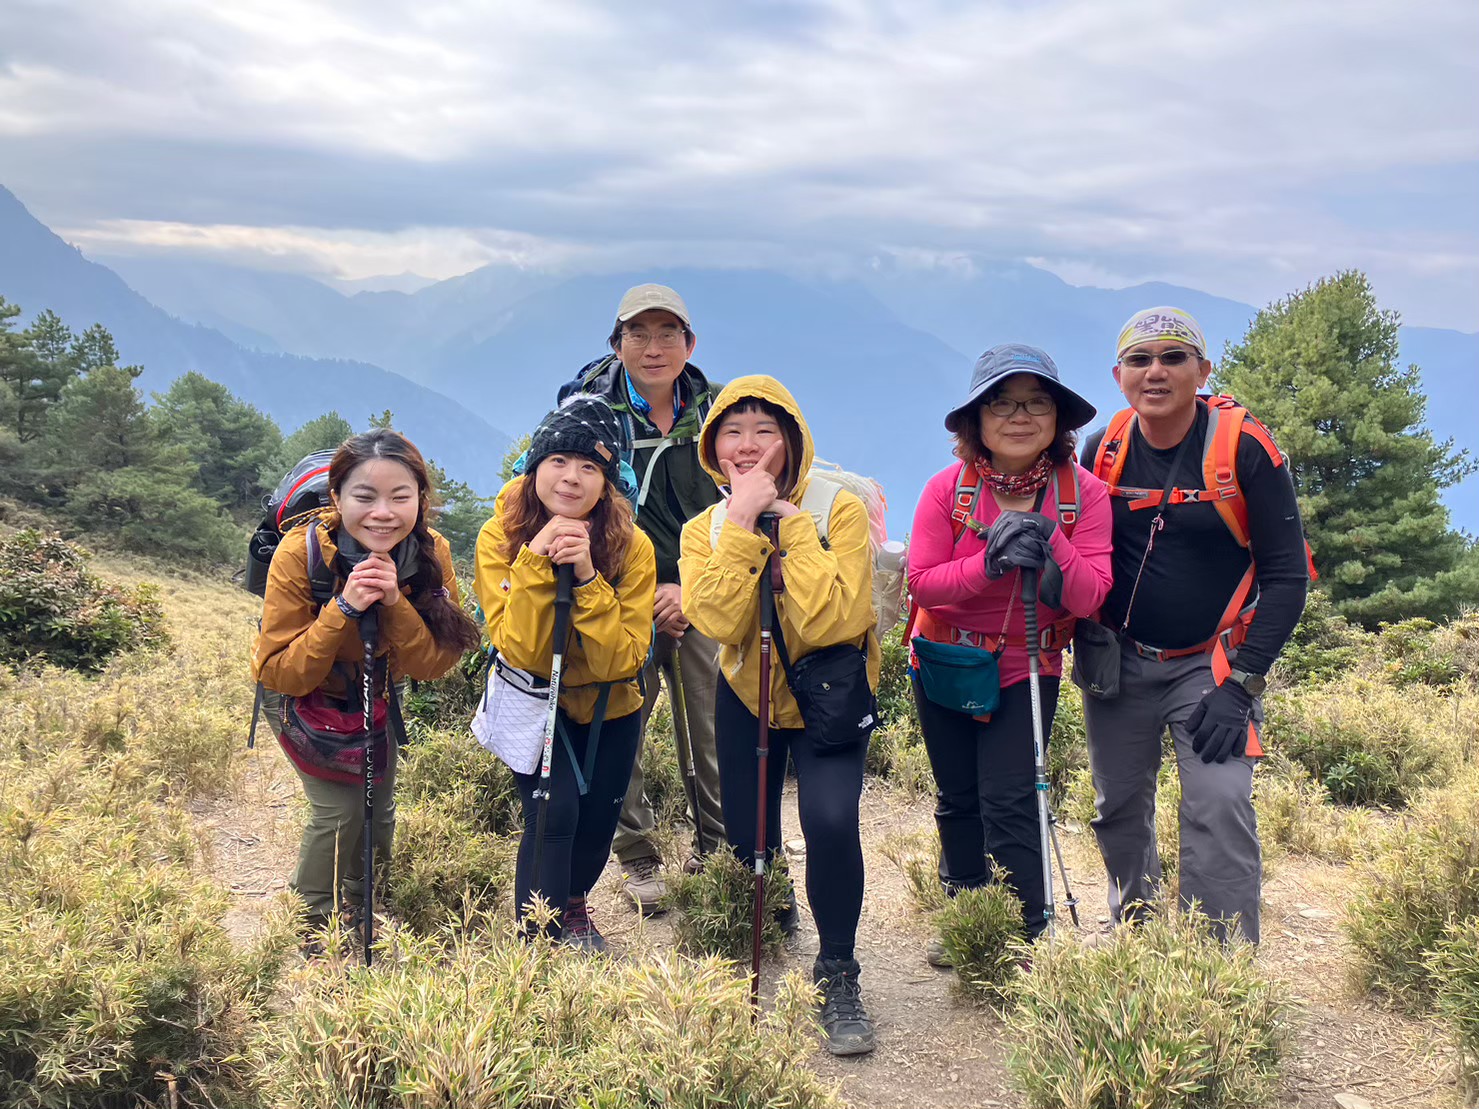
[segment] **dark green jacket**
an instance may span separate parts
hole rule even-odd
[[[560,389],[560,401],[577,389],[605,397],[621,420],[627,439],[623,453],[635,472],[640,490],[636,514],[637,522],[655,546],[658,583],[677,583],[681,533],[684,523],[721,499],[718,488],[698,461],[698,434],[721,384],[709,382],[699,368],[687,363],[675,384],[685,409],[666,436],[633,409],[628,392],[625,368],[614,353],[585,367],[576,380]]]

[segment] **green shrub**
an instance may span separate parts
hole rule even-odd
[[[1364,854],[1377,829],[1377,814],[1362,808],[1338,808],[1331,805],[1329,792],[1323,785],[1311,779],[1307,769],[1275,752],[1265,758],[1254,780],[1253,798],[1260,838],[1266,859],[1283,851],[1333,862],[1347,862]]]
[[[665,687],[650,715],[640,758],[643,775],[644,792],[652,805],[657,825],[661,828],[675,826],[688,820],[688,801],[683,773],[677,757],[677,739],[673,725],[671,704]]]
[[[1429,976],[1437,985],[1436,1001],[1440,1017],[1450,1028],[1456,1048],[1460,1091],[1470,1106],[1479,1102],[1479,918],[1471,918],[1466,921],[1449,925],[1435,949],[1425,956]]]
[[[395,851],[388,870],[387,898],[395,913],[411,928],[428,933],[452,920],[464,919],[471,912],[491,912],[512,892],[517,841],[514,837],[495,835],[464,816],[454,801],[450,802],[430,798],[398,806]]]
[[[408,720],[410,740],[403,751],[396,784],[398,802],[403,805],[428,804],[488,834],[498,836],[514,835],[522,829],[522,806],[511,771],[498,758],[482,747],[468,731],[434,730]]]
[[[748,964],[752,955],[755,885],[753,865],[738,858],[732,850],[714,850],[706,857],[700,872],[668,877],[667,905],[678,913],[673,926],[678,949],[692,955],[718,956]],[[796,894],[783,855],[775,854],[765,876],[765,911],[762,926],[762,948],[773,950],[785,939],[774,913],[793,903]]]
[[[1377,638],[1390,678],[1397,686],[1424,685],[1447,689],[1479,679],[1479,616],[1468,614],[1445,626],[1440,626],[1429,620],[1417,618],[1383,626]]]
[[[1401,806],[1418,790],[1439,783],[1459,767],[1463,742],[1455,730],[1453,704],[1442,693],[1417,685],[1399,689],[1369,677],[1349,676],[1320,686],[1304,687],[1274,695],[1267,700],[1267,729],[1272,747],[1303,765],[1338,804]]]
[[[912,726],[914,734],[918,734],[919,722],[908,670],[909,647],[902,640],[902,624],[883,639],[879,688],[877,692],[880,717],[885,727]]]
[[[1472,772],[1449,789],[1426,796],[1389,830],[1371,859],[1360,867],[1355,892],[1347,908],[1346,929],[1354,950],[1354,972],[1359,985],[1411,1011],[1423,1011],[1431,1005],[1437,985],[1425,960],[1426,953],[1436,950],[1447,926],[1479,918],[1479,776]]]
[[[937,788],[928,753],[921,739],[916,742],[901,743],[896,752],[889,780],[890,785],[911,797],[933,797]]]
[[[483,647],[478,647],[465,653],[454,668],[441,678],[433,681],[416,683],[416,688],[408,691],[403,703],[403,710],[409,723],[415,720],[433,729],[465,732],[483,694],[487,657]]]
[[[1277,659],[1272,681],[1276,688],[1331,680],[1351,672],[1362,658],[1369,655],[1374,637],[1336,612],[1327,594],[1322,590],[1310,590],[1300,621]]]
[[[1063,804],[1068,795],[1073,777],[1081,770],[1087,771],[1089,764],[1082,698],[1082,694],[1065,673],[1062,681],[1047,750],[1050,804],[1056,809]],[[1069,657],[1065,656],[1065,668]]]
[[[932,832],[894,833],[885,838],[880,848],[881,854],[899,869],[905,880],[910,899],[922,913],[931,914],[945,907],[947,900],[938,874],[939,844],[937,833]]]
[[[837,1104],[835,1092],[805,1065],[814,1048],[814,990],[798,973],[783,978],[774,1010],[753,1020],[747,981],[725,962],[663,956],[636,964],[593,959],[545,943],[521,944],[491,921],[489,927],[422,939],[392,932],[387,941],[394,953],[370,970],[319,963],[307,967],[284,1013],[266,1028],[253,1052],[260,1074],[262,1106],[274,1109],[345,1109],[350,1105],[406,1109],[501,1109],[508,1106],[599,1106],[605,1109],[706,1109],[715,1106],[827,1107]]]
[[[0,663],[15,665],[38,659],[85,672],[98,672],[114,654],[131,649],[163,645],[165,637],[157,588],[146,584],[130,589],[102,583],[87,570],[85,554],[59,537],[28,529],[0,542]]]
[[[1017,1036],[1008,1069],[1032,1109],[1119,1109],[1219,1109],[1262,1105],[1277,1092],[1279,1065],[1289,1043],[1289,1006],[1280,988],[1259,969],[1253,947],[1237,942],[1225,947],[1212,937],[1206,917],[1183,914],[1165,905],[1136,929],[1117,929],[1111,941],[1094,949],[1065,941],[1034,946],[1032,973],[1014,980],[1015,1009],[1007,1023]]]
[[[994,882],[986,887],[958,891],[933,917],[933,923],[942,941],[945,952],[957,975],[957,984],[967,994],[999,1007],[1007,1000],[1010,986],[1019,971],[1019,960],[1026,955],[1021,903],[1006,882],[1006,872],[994,867]]]

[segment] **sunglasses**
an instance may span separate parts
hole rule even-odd
[[[1196,357],[1195,353],[1184,349],[1176,348],[1157,354],[1139,352],[1124,354],[1119,361],[1125,367],[1137,369],[1147,368],[1158,360],[1163,366],[1170,367],[1179,366]]]

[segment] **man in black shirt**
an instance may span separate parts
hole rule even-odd
[[[1291,475],[1267,430],[1238,406],[1197,396],[1212,371],[1200,325],[1180,309],[1161,307],[1136,313],[1121,332],[1114,375],[1130,406],[1084,445],[1083,464],[1106,482],[1112,495],[1114,582],[1100,619],[1118,638],[1118,694],[1098,696],[1077,671],[1089,671],[1089,655],[1076,660],[1075,677],[1086,692],[1084,709],[1096,796],[1095,832],[1110,878],[1110,906],[1115,922],[1134,917],[1137,903],[1152,900],[1162,871],[1155,838],[1155,790],[1165,728],[1170,727],[1182,789],[1179,882],[1182,902],[1197,901],[1223,934],[1234,917],[1249,940],[1258,941],[1261,854],[1252,802],[1252,774],[1259,756],[1264,678],[1301,615],[1308,585],[1307,552]]]

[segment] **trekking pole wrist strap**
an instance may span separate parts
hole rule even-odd
[[[340,611],[348,618],[354,620],[359,620],[364,614],[363,610],[358,609],[353,606],[340,594],[336,594],[334,598],[336,604]]]

